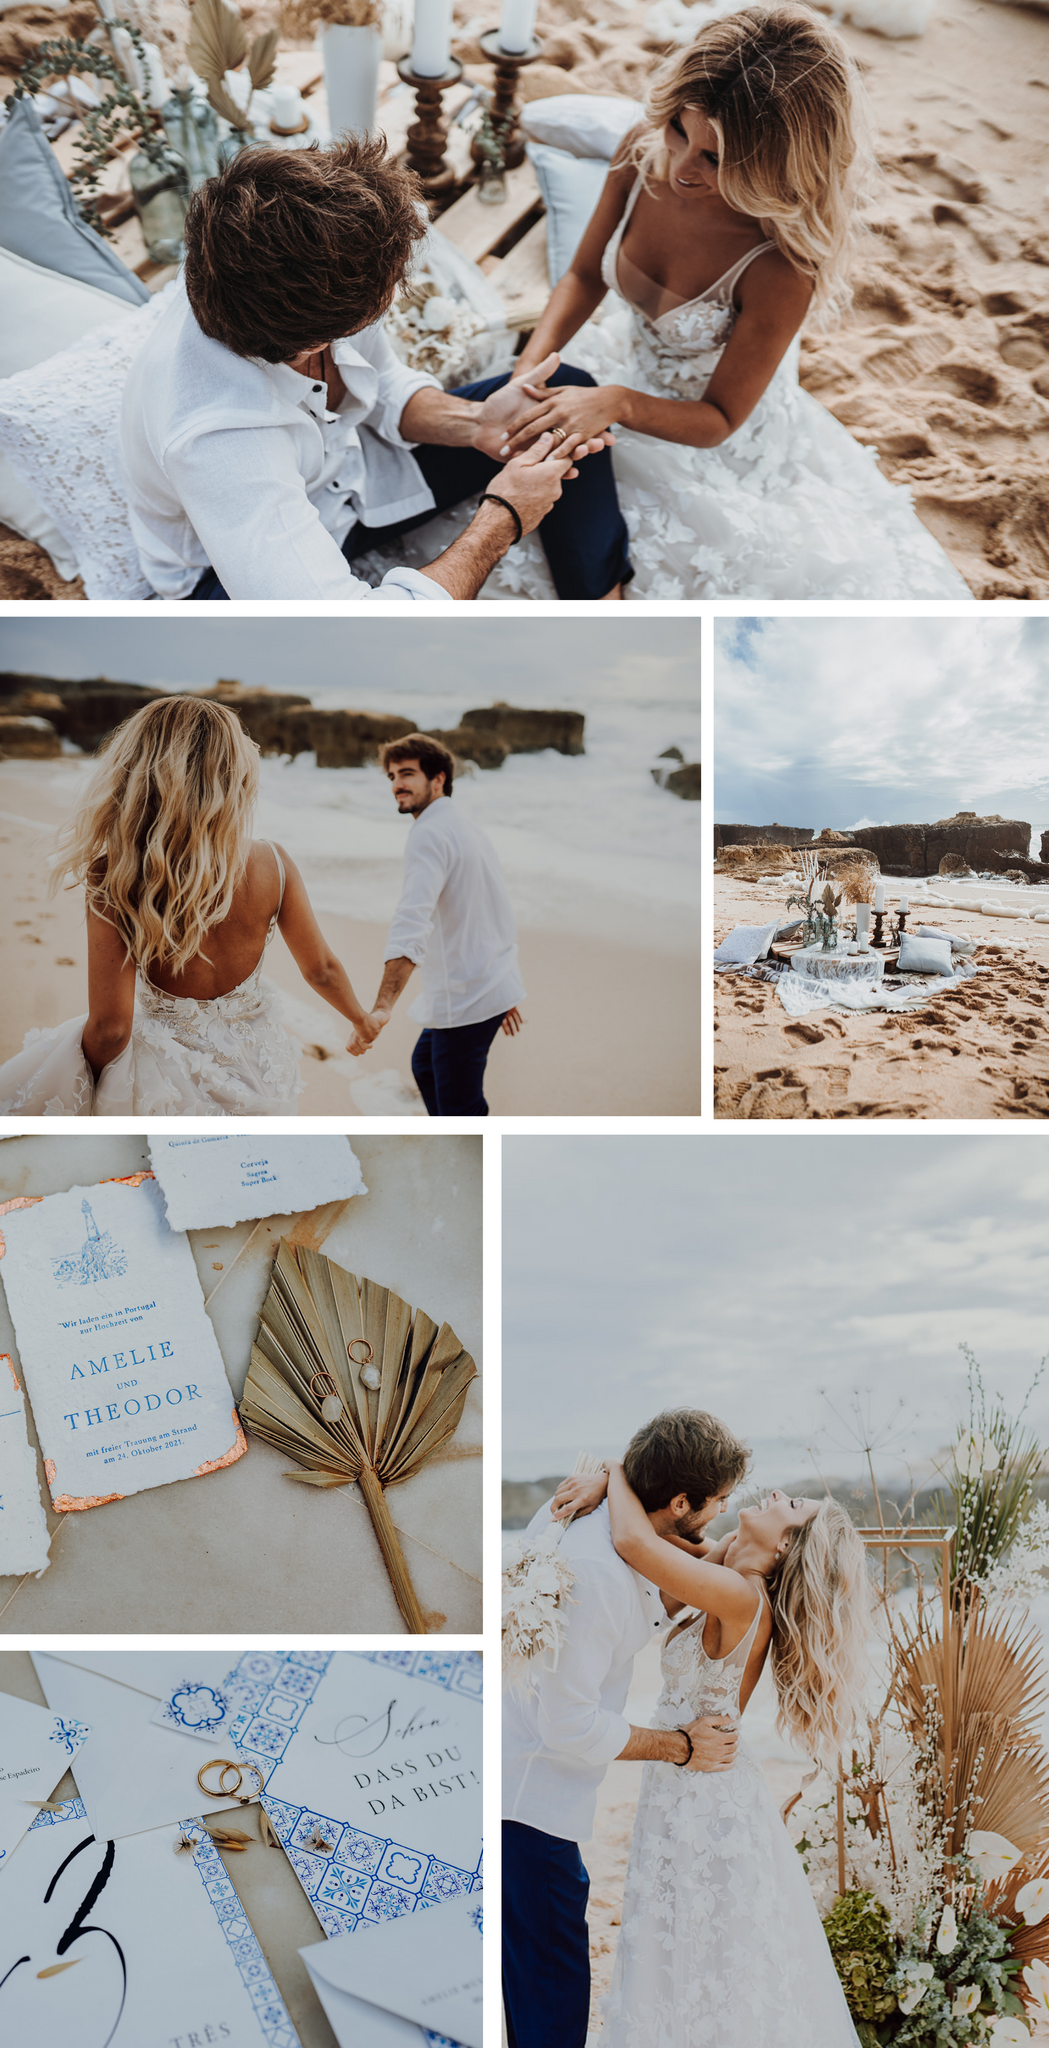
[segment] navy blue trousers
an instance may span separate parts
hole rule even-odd
[[[474,1024],[443,1029],[424,1029],[414,1047],[411,1062],[413,1074],[429,1116],[488,1116],[488,1105],[482,1090],[488,1052],[506,1012]]]
[[[587,2034],[591,1984],[586,1912],[590,1882],[576,1843],[542,1833],[517,1822],[504,1820],[502,1828],[503,1910],[503,1993],[509,2048],[584,2048]]]
[[[558,596],[563,599],[601,599],[618,583],[629,583],[634,573],[629,560],[627,531],[618,503],[609,448],[583,458],[577,478],[563,486],[562,495],[538,528]],[[419,445],[413,453],[435,500],[434,510],[381,527],[353,526],[341,550],[349,563],[381,543],[415,529],[493,484],[503,466],[475,449]],[[191,594],[193,600],[225,600],[228,595],[213,569],[206,569]],[[460,387],[453,395],[480,401],[510,380],[505,375]],[[594,379],[587,373],[562,364],[550,384],[593,385]]]

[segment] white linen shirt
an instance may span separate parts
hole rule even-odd
[[[435,502],[398,424],[410,397],[420,388],[439,387],[433,376],[408,369],[396,356],[380,322],[332,346],[348,394],[335,413],[328,409],[326,388],[286,366],[241,357],[202,333],[180,282],[170,305],[130,367],[123,396],[120,441],[131,523],[145,576],[161,598],[187,598],[209,564],[231,598],[452,599],[423,572],[395,567],[376,591],[353,574],[340,549],[354,524],[381,525],[430,511]]]
[[[606,1502],[592,1513],[570,1524],[558,1548],[576,1572],[564,1639],[555,1667],[551,1653],[529,1667],[534,1689],[526,1681],[504,1695],[503,1736],[503,1817],[558,1838],[580,1843],[591,1839],[598,1790],[610,1762],[621,1753],[630,1736],[630,1724],[624,1713],[635,1657],[650,1640],[665,1614],[657,1589],[618,1557],[612,1539]],[[528,1533],[534,1535],[549,1526],[549,1503],[531,1520]]]
[[[442,795],[431,803],[412,824],[405,853],[404,887],[388,933],[385,961],[406,957],[415,962],[423,989],[408,1013],[416,1021],[429,1028],[452,1028],[479,1022],[507,1011],[525,997],[517,963],[516,922],[493,846],[485,834],[461,814],[453,799]]]

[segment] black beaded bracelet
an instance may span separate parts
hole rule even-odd
[[[687,1767],[693,1758],[694,1752],[692,1740],[687,1728],[679,1727],[673,1732],[681,1733],[685,1738],[688,1744],[688,1756],[678,1764],[676,1759],[670,1759],[680,1768]]]
[[[509,512],[514,522],[516,530],[514,545],[523,539],[523,525],[516,508],[504,498],[490,492],[482,495],[481,502],[493,502],[502,507]]]

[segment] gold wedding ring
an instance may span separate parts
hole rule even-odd
[[[556,426],[552,431],[552,438],[558,444],[568,439],[567,431]]]
[[[202,1792],[209,1798],[231,1800],[237,1803],[247,1804],[260,1795],[264,1787],[265,1779],[260,1767],[254,1762],[239,1763],[229,1759],[212,1759],[200,1767],[197,1774],[197,1783]],[[214,1791],[204,1783],[205,1776],[213,1768],[220,1770],[219,1789]],[[241,1791],[245,1772],[253,1772],[257,1779],[257,1789],[253,1792]],[[235,1774],[235,1782],[228,1788],[225,1783],[227,1774]]]

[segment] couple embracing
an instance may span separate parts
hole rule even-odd
[[[568,1522],[559,1550],[575,1574],[564,1642],[507,1695],[504,1729],[503,1932],[505,1999],[509,2048],[584,2048],[591,1988],[585,1912],[589,1882],[577,1848],[592,1832],[598,1789],[612,1759],[645,1760],[627,1874],[619,1942],[601,2039],[610,2048],[797,2048],[859,2048],[803,1868],[754,1757],[739,1738],[739,1722],[767,1660],[775,1682],[781,1731],[812,1760],[833,1763],[854,1725],[864,1674],[868,1608],[862,1539],[839,1504],[776,1493],[739,1512],[737,1528],[713,1545],[702,1535],[744,1478],[749,1452],[720,1421],[701,1411],[662,1413],[638,1432],[605,1476],[567,1480],[530,1526],[537,1535],[553,1516]],[[661,1627],[663,1688],[650,1728],[633,1727],[624,1716],[634,1657]]]

